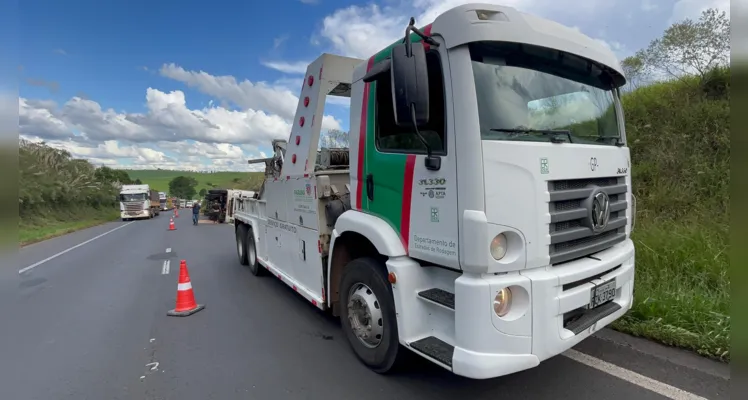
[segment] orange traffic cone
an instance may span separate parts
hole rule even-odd
[[[185,260],[181,260],[180,265],[180,270],[175,308],[167,312],[167,316],[189,316],[203,309],[205,306],[201,304],[197,304],[195,300],[190,278]]]
[[[169,226],[169,230],[171,231],[176,230],[173,218],[171,218],[170,221]]]
[[[175,217],[178,218],[179,216],[178,209],[175,208]]]

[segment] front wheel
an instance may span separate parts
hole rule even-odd
[[[395,308],[391,287],[386,280],[385,272],[386,268],[378,261],[372,258],[359,258],[352,261],[345,267],[340,288],[341,316],[341,323],[347,339],[353,350],[361,361],[375,372],[386,373],[394,369],[401,364],[406,350],[400,348]]]

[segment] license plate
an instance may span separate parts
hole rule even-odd
[[[616,282],[614,278],[602,284],[598,285],[591,289],[590,296],[589,309],[591,309],[613,300],[616,294]]]

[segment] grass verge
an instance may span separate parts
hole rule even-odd
[[[728,244],[729,227],[682,222],[660,222],[636,227],[633,236],[636,246],[635,302],[631,311],[613,325],[616,330],[656,340],[665,344],[692,350],[702,355],[723,361],[730,361],[730,282],[728,274],[729,257]]]
[[[63,210],[46,210],[35,215],[20,219],[19,225],[19,242],[21,246],[27,245],[80,230],[116,220],[119,218],[119,210],[112,208],[95,209],[93,208],[79,208],[81,209]]]

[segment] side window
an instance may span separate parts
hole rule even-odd
[[[375,140],[377,149],[383,152],[426,154],[426,148],[412,129],[396,126],[394,118],[390,77],[387,73],[386,76],[378,80],[376,86],[376,119]],[[429,77],[429,121],[426,126],[419,128],[420,133],[426,140],[435,155],[447,155],[446,140],[445,101],[443,75],[438,51],[431,50],[426,53],[427,65]]]

